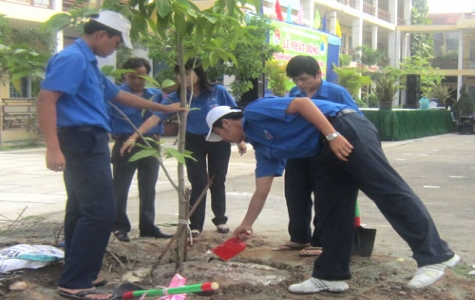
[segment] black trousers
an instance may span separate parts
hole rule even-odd
[[[191,151],[192,155],[195,160],[186,159],[186,163],[188,179],[191,185],[190,208],[195,204],[198,198],[207,185],[208,177],[212,179],[212,184],[209,189],[211,194],[211,207],[215,217],[211,220],[215,225],[226,224],[228,219],[226,215],[226,200],[225,183],[231,152],[231,148],[230,143],[224,141],[220,142],[207,142],[204,135],[195,135],[186,133],[186,150]],[[190,228],[202,231],[204,226],[206,205],[206,194],[205,197],[200,203],[196,210],[190,218]]]
[[[135,146],[130,153],[125,152],[124,156],[120,156],[120,149],[128,137],[117,137],[112,150],[112,160],[114,184],[114,188],[117,206],[113,231],[130,232],[131,226],[127,213],[127,203],[130,186],[136,171],[138,172],[139,208],[139,229],[141,234],[153,234],[156,229],[155,223],[155,210],[156,184],[158,179],[159,167],[159,163],[155,157],[146,157],[133,162],[129,162],[130,157],[143,149]],[[137,143],[144,143],[138,140]]]
[[[323,142],[323,147],[318,159],[315,171],[316,181],[315,192],[318,196],[316,199],[318,226],[320,237],[324,251],[314,262],[313,277],[328,280],[343,280],[351,278],[349,269],[354,233],[354,224],[355,206],[358,190],[364,192],[375,204],[394,229],[408,244],[419,267],[430,264],[440,263],[451,258],[454,254],[445,241],[441,239],[434,223],[428,211],[420,199],[395,170],[391,167],[382,150],[378,132],[371,122],[362,116],[352,113],[331,120],[333,127],[344,136],[354,147],[353,151],[346,162],[340,161],[332,152],[327,142]]]
[[[311,222],[313,201],[312,196],[314,189],[314,173],[316,161],[316,157],[307,157],[303,158],[296,158],[288,159],[286,164],[284,177],[285,185],[285,195],[288,211],[289,219],[288,230],[290,237],[290,241],[303,244],[306,243],[311,243],[312,246],[321,246],[317,230],[317,226],[316,211],[313,221],[314,229],[312,234]],[[314,209],[317,209],[315,205]]]
[[[69,128],[67,132],[58,132],[58,137],[61,149],[66,160],[66,167],[63,175],[67,194],[66,212],[64,225],[65,245],[65,263],[58,286],[71,289],[79,289],[92,288],[92,281],[96,279],[100,271],[104,254],[109,240],[115,213],[115,203],[111,170],[110,165],[110,152],[108,144],[109,138],[108,134],[105,130],[89,127],[78,127],[76,128]]]

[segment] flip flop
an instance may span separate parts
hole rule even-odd
[[[96,283],[93,283],[93,286],[97,288],[100,287],[104,286],[108,284],[108,280],[104,280],[106,279],[102,280]]]
[[[303,249],[302,249],[300,253],[299,252],[299,256],[318,256],[323,252],[322,247],[307,247]]]
[[[79,300],[84,299],[94,299],[96,298],[91,298],[86,296],[93,295],[103,295],[110,294],[106,292],[96,289],[92,290],[89,290],[83,291],[76,293],[72,293],[62,290],[60,290],[60,296],[69,299],[75,299]],[[111,295],[110,297],[101,299],[102,300],[114,300],[119,299],[117,295],[112,294]]]
[[[303,244],[290,241],[278,246],[277,248],[273,248],[272,251],[290,251],[301,250],[306,248],[310,246],[310,244],[309,243],[305,243]]]

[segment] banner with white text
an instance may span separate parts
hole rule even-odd
[[[326,79],[327,67],[328,45],[328,35],[310,27],[272,20],[272,25],[275,29],[270,34],[269,43],[272,44],[281,46],[284,52],[274,54],[275,59],[283,61],[289,61],[293,56],[300,55],[309,55],[314,57],[319,63],[322,73],[322,78]]]

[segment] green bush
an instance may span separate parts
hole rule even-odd
[[[474,102],[470,97],[466,90],[466,87],[464,83],[460,91],[461,94],[459,99],[458,100],[452,107],[453,112],[455,117],[466,116],[471,116],[474,114],[475,106]]]

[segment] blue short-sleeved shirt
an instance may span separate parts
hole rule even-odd
[[[285,163],[287,158],[308,157],[315,156],[318,152],[319,137],[320,133],[318,129],[299,114],[287,114],[286,111],[290,103],[295,97],[282,98],[274,97],[260,99],[252,102],[244,109],[243,128],[246,137],[253,146],[255,153],[257,164],[255,173],[256,177],[275,176],[281,176],[285,167]],[[337,113],[343,109],[350,109],[348,105],[321,100],[312,100],[326,117],[334,117]]]
[[[212,88],[212,93],[201,92],[198,97],[192,97],[191,104],[187,119],[187,125],[186,132],[197,135],[208,135],[209,128],[206,122],[206,116],[211,109],[217,106],[225,106],[236,107],[237,105],[233,98],[227,91],[224,86],[218,85],[214,85]],[[180,97],[179,92],[172,92],[167,98],[162,101],[162,104],[168,104],[180,102]],[[160,116],[163,120],[170,116],[171,114],[160,113]],[[187,98],[189,99],[190,94],[188,91]]]
[[[90,47],[81,39],[77,39],[74,44],[70,45],[53,57],[48,64],[46,71],[46,77],[40,86],[44,90],[63,92],[56,105],[57,111],[57,127],[90,126],[98,126],[110,131],[109,117],[106,106],[106,101],[115,97],[119,92],[119,88],[110,80],[103,75],[98,68],[96,58]]]
[[[359,109],[355,102],[347,90],[339,85],[322,80],[319,88],[317,92],[310,97],[312,99],[324,100],[347,105],[347,106],[356,111],[361,115],[363,115]],[[305,92],[300,90],[296,85],[289,91],[289,97],[308,97]]]
[[[153,114],[159,116],[158,112],[152,112],[154,111],[140,109],[122,104],[112,99],[112,103],[120,109],[130,120],[137,128]],[[130,124],[117,112],[115,108],[112,108],[111,113],[111,120],[112,134],[119,135],[130,135],[134,133],[134,130]],[[155,88],[145,88],[142,95],[144,99],[159,103],[163,100],[161,91]],[[145,135],[163,134],[163,123],[161,122],[148,131]],[[132,92],[128,84],[126,83],[118,87],[122,90],[128,92]]]

